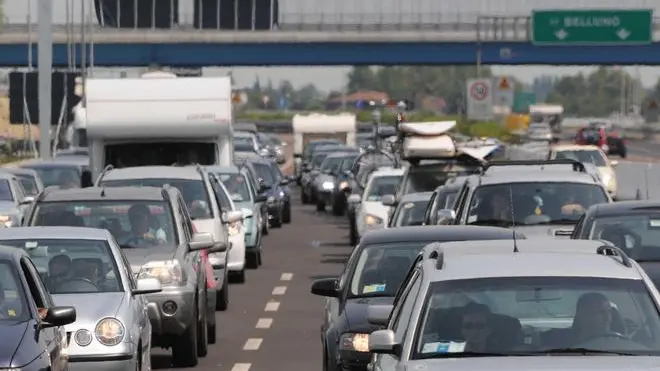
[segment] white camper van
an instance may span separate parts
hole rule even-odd
[[[233,164],[231,82],[230,77],[206,78],[178,78],[171,74],[158,75],[148,74],[140,78],[124,79],[87,79],[85,88],[87,135],[92,176],[96,179],[106,166],[123,167],[157,165],[191,164],[231,166]]]
[[[298,178],[301,174],[302,164],[303,160],[303,152],[309,142],[317,140],[330,139],[339,141],[347,145],[352,147],[356,146],[357,120],[355,114],[345,113],[330,115],[311,113],[313,114],[303,115],[298,114],[293,117],[292,121],[294,141],[295,173]]]

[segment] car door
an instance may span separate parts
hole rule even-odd
[[[129,295],[128,298],[129,302],[127,307],[134,322],[138,325],[138,329],[130,329],[131,332],[142,340],[142,344],[148,349],[151,342],[149,329],[151,325],[148,316],[147,301],[145,295]],[[117,262],[118,267],[126,276],[127,285],[129,290],[132,291],[137,288],[137,283],[130,264],[123,251],[114,239],[113,237],[108,241],[119,253],[119,258]]]
[[[45,328],[34,330],[39,332],[38,337],[44,346],[49,358],[51,364],[58,370],[64,370],[67,362],[61,351],[67,347],[67,336],[64,327],[55,327]],[[37,308],[50,308],[54,306],[52,299],[41,279],[37,269],[29,258],[23,257],[20,261],[20,267],[28,286],[31,295]]]

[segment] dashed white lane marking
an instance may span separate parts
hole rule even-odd
[[[280,303],[279,302],[271,301],[272,302],[268,302],[264,310],[267,312],[274,312],[278,310],[280,305]]]
[[[285,286],[277,286],[273,288],[272,295],[283,295],[286,293],[287,287]]]
[[[251,338],[246,341],[246,342],[243,348],[243,350],[249,351],[258,350],[263,340],[264,339],[258,338]]]
[[[234,364],[231,370],[232,371],[249,371],[251,366],[251,363],[237,363],[235,364]]]
[[[272,318],[260,318],[257,323],[255,327],[255,328],[262,329],[268,329],[271,327],[273,320]]]
[[[282,273],[280,279],[282,281],[291,281],[293,277],[293,274],[291,273]]]

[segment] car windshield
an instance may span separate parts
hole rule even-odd
[[[478,187],[470,203],[467,224],[503,226],[512,226],[514,221],[518,225],[557,224],[574,224],[579,218],[590,206],[600,203],[608,203],[608,198],[600,185],[594,184],[563,182],[526,182],[491,185]]]
[[[14,198],[12,194],[10,184],[8,180],[0,180],[0,201],[14,201]]]
[[[69,226],[99,228],[109,230],[122,247],[172,249],[177,243],[171,207],[166,201],[126,201],[116,200],[114,201],[77,201],[55,202],[39,202],[30,223],[31,226]]]
[[[399,184],[401,179],[401,175],[394,175],[392,176],[376,176],[372,178],[368,187],[366,193],[365,201],[381,201],[382,196],[389,195],[395,195]]]
[[[32,176],[28,174],[16,174],[16,176],[19,180],[21,184],[26,192],[26,194],[30,196],[34,196],[38,194],[39,192],[37,184],[35,177]]]
[[[597,167],[606,167],[607,165],[604,155],[600,151],[596,150],[579,150],[571,151],[567,150],[557,152],[555,156],[556,159],[566,159],[575,160],[579,161],[583,163],[590,163]]]
[[[402,283],[412,264],[422,247],[428,243],[428,241],[422,241],[418,242],[377,244],[366,246],[361,252],[351,278],[350,291],[350,297],[385,296],[393,297]]]
[[[660,355],[660,320],[658,309],[649,293],[649,289],[642,280],[609,278],[555,276],[551,277],[518,277],[484,278],[435,282],[430,285],[426,298],[426,303],[416,335],[412,358],[430,358],[461,357],[483,354],[521,355],[530,354],[559,354],[574,353],[578,355],[596,354],[609,352],[630,355]]]
[[[394,218],[393,227],[423,225],[426,209],[428,205],[428,200],[423,200],[421,201],[417,201],[405,202],[399,205],[395,213]]]
[[[308,143],[305,147],[303,157],[307,158],[313,154],[314,150],[318,147],[322,145],[329,145],[334,144],[338,145],[342,144],[341,141],[335,140],[323,140],[325,141],[312,142]]]
[[[76,188],[80,188],[81,184],[81,176],[79,170],[74,167],[36,167],[31,169],[36,171],[41,179],[45,187],[56,186],[62,189]]]
[[[350,156],[352,157],[347,157],[342,159],[340,170],[341,172],[347,171],[352,169],[356,158],[358,156]]]
[[[328,155],[328,153],[315,154],[312,160],[312,168],[315,169],[319,169],[321,165],[325,159]]]
[[[123,291],[117,266],[108,243],[104,240],[66,239],[22,239],[20,240],[4,240],[0,241],[4,245],[20,248],[27,252],[37,268],[43,280],[51,294],[84,294],[102,292],[119,292]]]
[[[636,212],[631,214],[625,215],[596,216],[591,226],[589,233],[589,238],[607,240],[624,249],[628,255],[637,260],[646,261],[660,261],[660,210],[649,210],[649,213],[640,213]]]
[[[255,138],[251,136],[234,136],[234,138],[233,142],[235,146],[237,145],[251,147],[249,148],[254,148],[255,142]]]
[[[234,142],[233,144],[233,148],[235,152],[249,152],[256,153],[254,147],[251,145],[244,143],[240,143]]]
[[[326,157],[322,163],[320,167],[321,170],[331,170],[335,168],[336,167],[340,166],[343,159],[343,157]]]
[[[262,179],[267,184],[271,186],[275,185],[276,181],[275,177],[272,170],[268,164],[259,162],[255,162],[253,165],[256,172],[257,177]]]
[[[227,190],[231,198],[234,202],[238,202],[251,201],[251,197],[250,190],[248,185],[248,181],[243,174],[230,173],[223,173],[217,175]]]
[[[447,179],[454,177],[468,174],[475,171],[464,166],[447,163],[438,163],[436,162],[412,167],[408,170],[408,174],[405,182],[402,186],[402,195],[423,192],[432,192],[439,186],[444,185]]]
[[[14,265],[8,260],[0,260],[0,323],[11,322],[17,322],[24,321],[31,317],[26,300],[26,296]]]
[[[209,219],[214,217],[214,214],[205,184],[201,179],[196,180],[180,179],[156,179],[131,179],[109,180],[102,180],[98,185],[105,187],[129,187],[133,186],[154,187],[161,188],[167,184],[178,189],[181,193],[190,211],[190,215],[193,220],[198,219]]]

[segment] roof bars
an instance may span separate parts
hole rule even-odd
[[[567,159],[555,159],[553,160],[523,160],[517,161],[508,160],[494,161],[486,163],[482,168],[482,174],[492,167],[519,166],[542,166],[551,165],[549,166],[558,165],[571,165],[574,171],[578,171],[584,173],[588,173],[583,163],[575,160]]]
[[[630,259],[624,251],[620,248],[611,244],[610,244],[605,241],[601,241],[607,244],[598,247],[595,253],[606,256],[619,257],[622,264],[626,267],[633,267]]]

